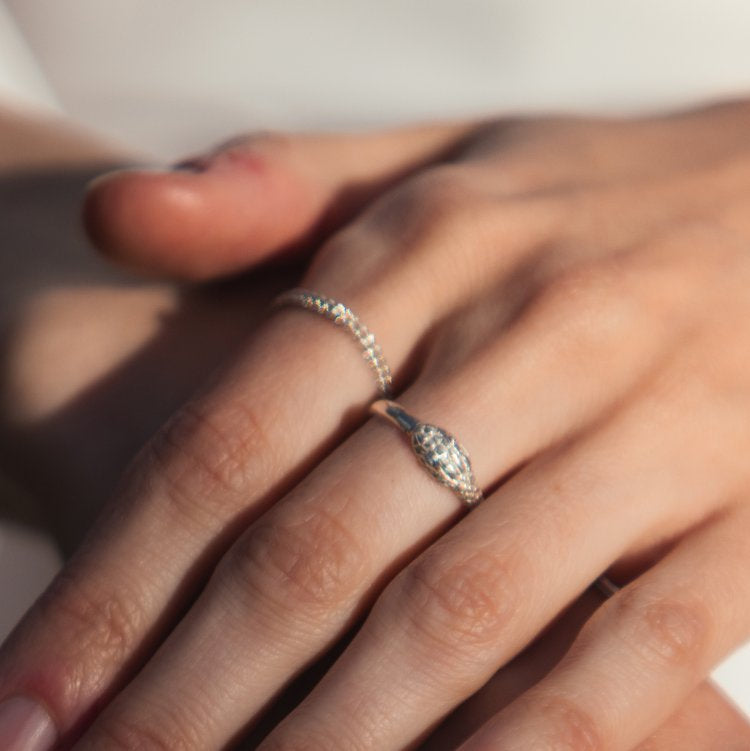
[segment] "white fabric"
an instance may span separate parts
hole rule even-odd
[[[498,110],[559,107],[622,108],[680,103],[747,89],[750,66],[750,9],[746,0],[244,0],[6,0],[66,111],[90,125],[166,157],[231,132],[257,126],[293,128],[360,125]]]
[[[0,95],[53,106],[57,100],[68,115],[165,160],[236,132],[258,127],[298,128],[359,126],[474,113],[555,108],[613,110],[669,106],[750,91],[750,4],[745,0],[395,0],[53,0],[8,0],[0,6]],[[724,664],[715,674],[719,681],[750,716],[750,645]],[[11,9],[33,53],[32,57],[8,18],[4,8]]]

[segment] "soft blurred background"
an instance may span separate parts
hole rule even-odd
[[[0,0],[0,106],[27,113],[48,113],[70,119],[143,159],[162,164],[227,136],[254,128],[290,129],[361,127],[437,117],[552,109],[622,112],[678,106],[750,92],[750,2],[741,0],[377,0]],[[33,499],[10,481],[0,477],[0,639],[60,565],[55,545],[31,523]],[[750,648],[745,648],[716,672],[717,679],[750,716]],[[2,522],[2,509],[14,508],[13,521]]]
[[[367,126],[386,122],[513,109],[579,108],[612,109],[680,104],[746,90],[750,68],[749,13],[747,0],[377,0],[64,0],[5,0],[6,12],[15,21],[22,40],[13,40],[12,31],[0,31],[0,89],[19,90],[3,67],[20,79],[20,94],[62,108],[69,116],[165,159],[247,127]]]

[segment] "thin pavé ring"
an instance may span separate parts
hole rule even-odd
[[[277,296],[273,302],[273,307],[296,306],[318,314],[345,328],[362,347],[363,356],[374,372],[379,390],[384,397],[390,397],[392,393],[392,377],[390,368],[375,337],[352,310],[344,304],[333,299],[302,288],[295,288],[286,291]]]

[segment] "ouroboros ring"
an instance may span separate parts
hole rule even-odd
[[[418,420],[409,414],[398,403],[388,400],[382,399],[373,403],[369,409],[372,413],[385,418],[410,436],[411,447],[423,467],[441,484],[453,491],[466,506],[473,507],[483,500],[483,494],[476,484],[469,456],[454,437],[441,428]]]
[[[325,317],[346,329],[361,346],[363,356],[374,372],[379,390],[384,397],[390,397],[392,392],[392,378],[391,371],[374,336],[349,307],[333,299],[302,288],[294,288],[281,293],[273,302],[273,307],[297,306]]]

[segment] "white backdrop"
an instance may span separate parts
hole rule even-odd
[[[170,156],[238,129],[253,127],[349,126],[506,109],[593,107],[621,108],[679,103],[744,90],[750,79],[750,9],[747,0],[377,0],[49,0],[6,0],[65,110],[89,124],[160,155]]]
[[[69,116],[164,161],[233,133],[253,128],[354,127],[450,115],[549,108],[615,110],[671,106],[750,91],[750,3],[744,0],[356,0],[23,0],[0,0],[0,96],[61,109]],[[34,582],[31,543],[0,529],[0,593],[5,605],[0,631],[23,599],[30,597],[51,568],[49,552],[40,552]],[[716,671],[719,680],[750,715],[750,647]],[[20,566],[29,573],[29,588],[18,586]],[[9,605],[11,589],[25,591],[18,603]],[[16,17],[17,29],[12,27],[7,9]]]

